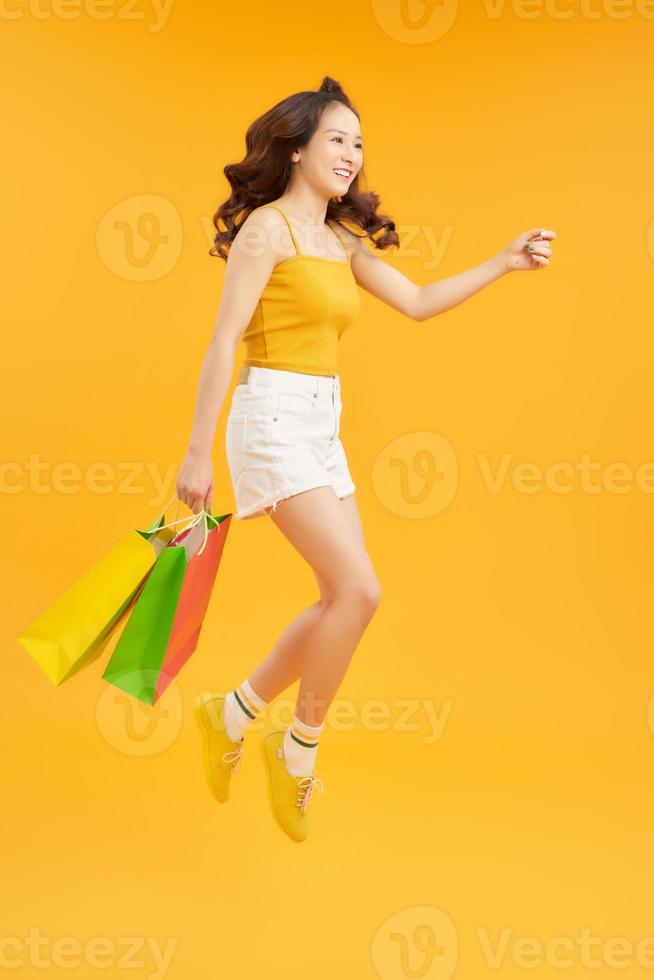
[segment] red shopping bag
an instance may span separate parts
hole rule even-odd
[[[137,600],[102,678],[151,706],[156,703],[197,647],[203,622],[210,599],[232,517],[231,513],[215,517],[203,510],[163,548]]]

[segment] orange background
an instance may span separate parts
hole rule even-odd
[[[6,279],[3,494],[5,555],[3,727],[5,782],[3,956],[24,958],[14,976],[44,975],[29,959],[29,930],[39,929],[53,958],[56,939],[107,937],[119,951],[103,975],[122,976],[126,936],[175,944],[163,975],[145,946],[133,952],[131,976],[270,978],[507,977],[561,974],[557,937],[572,937],[570,978],[589,975],[576,939],[586,927],[597,938],[594,976],[651,974],[654,955],[637,954],[637,941],[654,934],[651,912],[654,728],[650,615],[652,465],[651,424],[652,156],[652,21],[639,6],[468,3],[427,7],[376,2],[345,5],[175,3],[162,23],[146,5],[58,6],[44,0],[38,16],[26,2],[4,7],[5,132],[2,258]],[[250,674],[290,619],[318,597],[312,575],[269,520],[233,521],[199,649],[155,710],[143,708],[100,679],[106,657],[56,690],[16,641],[17,634],[132,527],[145,528],[175,491],[175,475],[187,446],[201,365],[219,304],[225,264],[209,255],[212,213],[228,193],[222,166],[243,156],[246,125],[287,93],[318,87],[325,73],[338,79],[361,112],[368,183],[396,222],[403,246],[382,258],[423,284],[483,262],[524,230],[541,224],[558,232],[549,268],[506,276],[443,316],[414,323],[362,291],[362,312],[341,343],[342,433],[383,598],[332,706],[317,760],[326,794],[313,797],[310,838],[298,847],[271,820],[255,727],[228,805],[216,804],[205,787],[192,704],[200,689],[229,690]],[[216,433],[214,513],[234,510],[225,458],[223,410]],[[278,698],[272,721],[289,720],[297,687]],[[595,466],[592,490],[575,469],[585,455]],[[82,952],[78,978],[100,973]],[[504,459],[508,469],[494,491],[490,481]],[[493,970],[489,946],[507,941]],[[97,462],[105,466],[101,486],[89,479]],[[548,468],[570,463],[569,477]]]

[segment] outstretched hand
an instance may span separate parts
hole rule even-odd
[[[542,228],[535,228],[521,234],[505,247],[500,253],[505,261],[507,271],[526,271],[538,269],[548,265],[552,250],[549,244],[556,235],[554,231]]]

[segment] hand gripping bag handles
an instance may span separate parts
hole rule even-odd
[[[21,633],[18,640],[55,685],[59,685],[99,657],[154,565],[158,555],[173,536],[171,531],[160,526],[171,500],[162,514],[146,531],[132,530],[115,546]]]
[[[213,516],[209,509],[194,515],[187,527],[175,535],[162,550],[137,599],[133,609],[102,677],[110,683],[149,705],[154,705],[197,647],[202,625],[215,581],[232,515]]]

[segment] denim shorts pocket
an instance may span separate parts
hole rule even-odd
[[[314,413],[316,400],[311,393],[300,391],[281,391],[278,397],[277,412],[281,417],[299,421],[311,417]]]
[[[246,443],[248,419],[246,415],[232,417],[230,414],[226,422],[226,457],[232,483],[234,485],[246,467]]]
[[[250,391],[244,386],[238,386],[233,395],[229,412],[229,417],[235,420],[247,417],[265,417],[273,414],[274,402],[274,397],[270,392]]]

